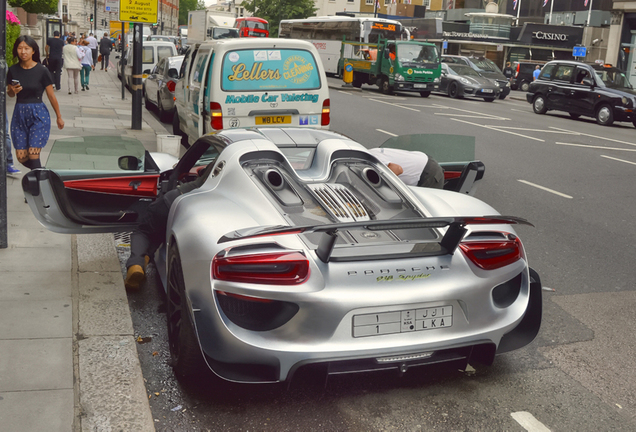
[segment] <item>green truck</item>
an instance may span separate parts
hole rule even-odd
[[[431,92],[439,88],[441,71],[441,59],[435,44],[417,41],[387,40],[380,38],[377,44],[343,41],[339,66],[339,71],[353,70],[352,86],[360,88],[364,84],[378,85],[384,94],[390,94],[394,91],[407,92],[419,92],[422,97],[428,97]]]

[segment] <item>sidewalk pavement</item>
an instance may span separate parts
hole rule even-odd
[[[0,429],[5,432],[60,431],[154,431],[154,424],[136,349],[136,343],[121,272],[112,235],[63,235],[49,232],[38,223],[24,200],[20,177],[7,179],[8,249],[0,249],[0,404]],[[121,89],[115,68],[111,66],[108,72],[97,70],[91,73],[89,91],[69,95],[65,71],[62,81],[62,90],[56,93],[66,128],[57,130],[54,111],[50,108],[53,130],[42,157],[44,163],[54,139],[71,136],[119,135],[136,137],[151,151],[156,151],[156,135],[169,133],[164,126],[143,108],[142,131],[130,130],[132,96],[126,90],[126,101],[121,101]],[[8,98],[7,108],[10,119],[16,99]],[[25,173],[28,169],[16,162],[15,166]]]

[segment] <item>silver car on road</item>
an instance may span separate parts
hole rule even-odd
[[[168,218],[165,247],[154,259],[166,290],[168,331],[173,368],[179,377],[198,379],[206,369],[227,381],[257,383],[288,381],[302,368],[318,364],[328,374],[394,369],[403,373],[416,366],[452,361],[491,364],[497,355],[522,347],[533,341],[540,327],[542,306],[540,277],[529,267],[527,255],[513,225],[530,223],[521,218],[501,215],[487,204],[469,195],[471,184],[483,174],[483,163],[464,163],[451,190],[408,187],[357,142],[335,132],[294,128],[231,129],[200,137],[181,159],[146,151],[128,138],[113,144],[113,137],[72,138],[54,143],[47,169],[30,171],[23,179],[23,190],[33,212],[46,228],[63,233],[131,231],[144,209],[159,194],[197,176],[201,167],[214,164],[210,175],[201,187],[176,199]],[[69,162],[70,148],[92,155],[93,167]],[[425,143],[411,135],[409,147],[427,151]],[[386,145],[399,147],[405,143],[394,140]]]
[[[185,56],[175,56],[173,57],[162,58],[150,72],[144,83],[144,87],[143,92],[146,108],[151,109],[153,105],[157,107],[160,119],[164,121],[172,120],[175,107],[174,103],[176,83],[179,81],[179,72]]]

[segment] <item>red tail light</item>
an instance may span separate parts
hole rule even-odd
[[[330,101],[329,99],[325,99],[324,103],[323,101],[322,111],[321,126],[326,126],[330,124]]]
[[[291,285],[302,284],[308,279],[310,272],[308,259],[301,252],[278,252],[274,253],[259,254],[230,257],[215,257],[212,264],[212,277],[218,280],[262,284]]]
[[[223,129],[223,124],[222,109],[220,104],[216,102],[210,102],[211,126],[213,129],[218,130]]]
[[[518,260],[522,257],[522,246],[520,240],[515,236],[509,236],[509,240],[472,241],[462,242],[459,246],[466,256],[477,266],[485,270],[492,270],[500,268],[510,264]]]
[[[166,86],[170,92],[174,92],[176,88],[176,83],[173,81],[168,81],[166,84]]]

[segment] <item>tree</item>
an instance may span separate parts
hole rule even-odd
[[[21,7],[28,13],[53,14],[57,12],[58,8],[58,0],[8,0],[9,5],[13,7]]]
[[[268,21],[270,28],[270,35],[274,36],[278,36],[278,29],[280,21],[284,19],[302,19],[314,16],[316,11],[314,0],[244,0],[242,5],[245,9],[253,14]]]
[[[179,25],[188,25],[188,15],[189,11],[198,10],[203,10],[206,8],[203,0],[179,0]]]

